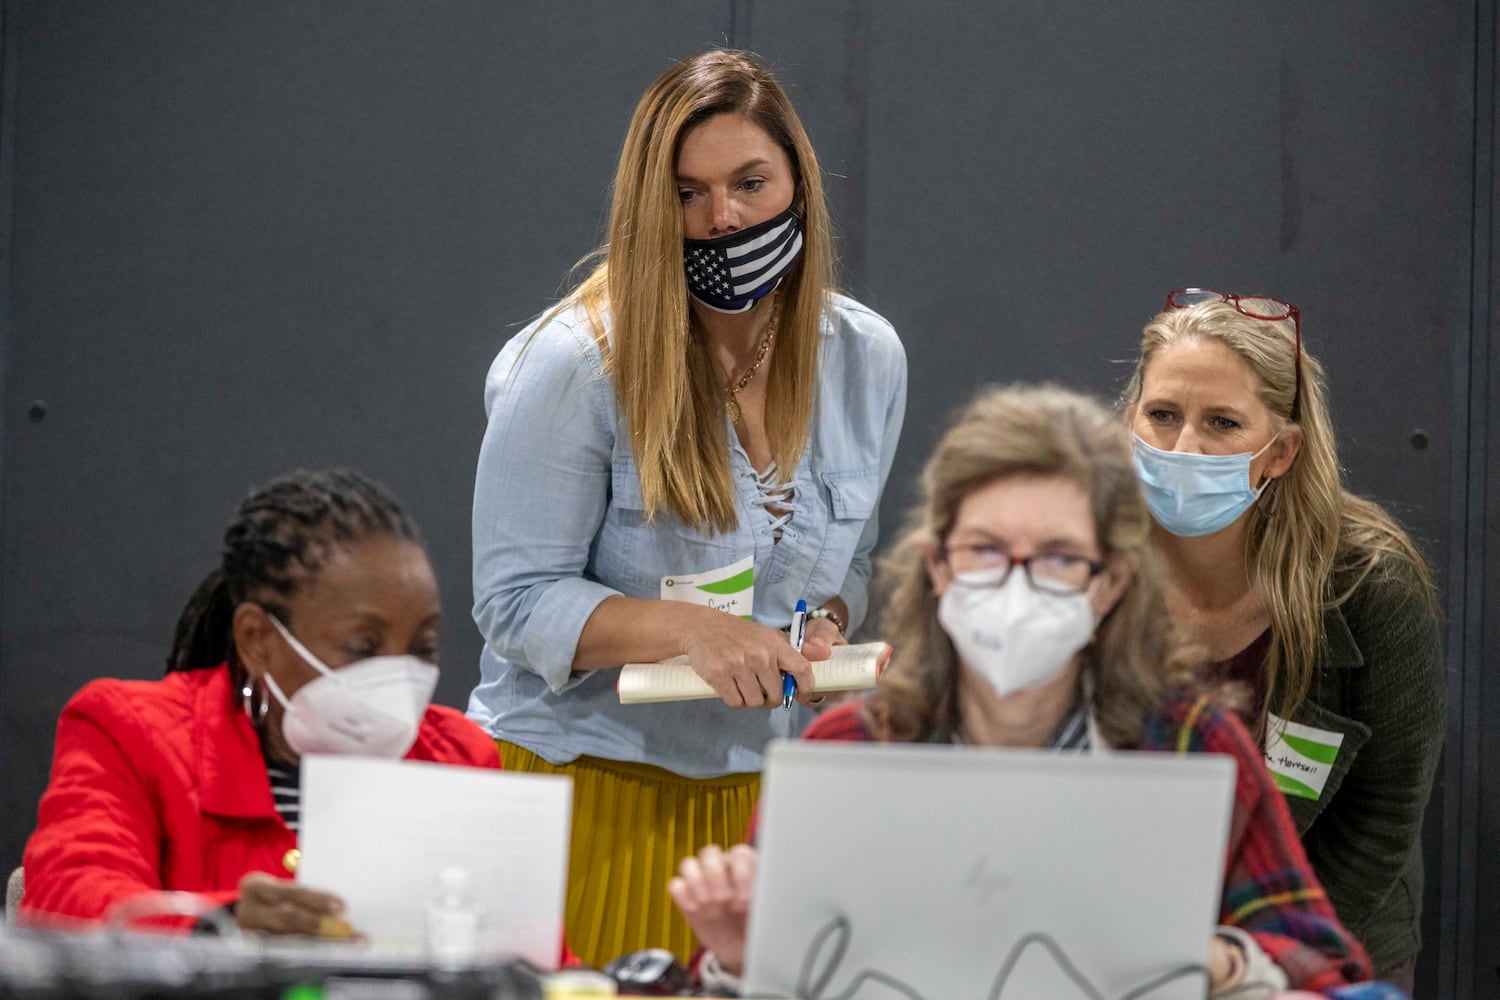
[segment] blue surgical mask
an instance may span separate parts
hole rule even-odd
[[[765,222],[725,236],[706,240],[684,239],[684,265],[688,289],[694,298],[713,309],[728,313],[745,312],[777,287],[796,262],[803,244],[802,221],[798,215],[794,205]]]
[[[1215,533],[1230,525],[1255,503],[1265,487],[1253,488],[1250,481],[1250,463],[1274,443],[1278,435],[1257,452],[1226,455],[1210,455],[1160,450],[1135,437],[1133,459],[1147,505],[1156,521],[1166,530],[1180,537],[1198,537]]]

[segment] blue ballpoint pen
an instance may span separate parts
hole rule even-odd
[[[807,606],[805,600],[799,600],[793,614],[789,632],[791,644],[794,650],[800,653],[804,638],[807,616]],[[790,674],[783,672],[783,710],[790,710],[796,693],[797,684],[795,678]]]

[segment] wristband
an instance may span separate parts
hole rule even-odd
[[[841,635],[845,634],[846,628],[846,623],[834,612],[826,607],[821,607],[806,613],[809,620],[821,618],[826,618],[837,628]]]

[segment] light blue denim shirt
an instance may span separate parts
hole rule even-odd
[[[754,470],[730,427],[731,471],[740,499],[739,528],[721,535],[685,525],[668,511],[647,522],[630,442],[588,321],[580,308],[526,328],[504,347],[489,370],[485,394],[488,423],[479,457],[473,514],[475,618],[486,643],[467,714],[490,733],[560,764],[584,755],[655,765],[692,778],[760,770],[767,740],[798,735],[813,718],[809,710],[730,709],[717,700],[621,706],[616,690],[618,670],[571,671],[581,629],[598,604],[613,594],[656,600],[662,578],[722,568],[754,554],[754,620],[784,628],[798,599],[815,608],[837,595],[849,606],[852,630],[865,617],[879,496],[890,470],[904,415],[906,379],[905,351],[885,319],[847,297],[834,295],[824,316],[810,443],[792,477],[791,517],[778,542],[757,491]]]

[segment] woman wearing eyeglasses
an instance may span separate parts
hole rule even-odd
[[[1423,876],[1419,834],[1444,735],[1445,698],[1438,612],[1427,566],[1409,536],[1377,505],[1343,489],[1321,365],[1301,350],[1299,311],[1276,300],[1189,290],[1170,294],[1165,309],[1145,327],[1136,369],[1121,403],[1135,436],[1135,460],[1167,569],[1167,602],[1174,619],[1209,651],[1209,677],[1244,682],[1255,695],[1246,719],[1267,750],[1267,763],[1286,798],[1307,853],[1343,921],[1364,943],[1382,977],[1410,988],[1419,937]]]
[[[1115,416],[1090,399],[1053,388],[994,390],[973,402],[939,444],[924,473],[924,503],[918,519],[880,570],[890,593],[881,622],[894,651],[875,695],[830,711],[810,727],[806,739],[927,743],[947,745],[1094,752],[1111,748],[1228,754],[1238,765],[1218,929],[1203,928],[1210,945],[1210,988],[1227,996],[1261,996],[1251,986],[1327,990],[1368,978],[1369,961],[1338,920],[1309,868],[1281,800],[1244,726],[1195,690],[1193,653],[1176,642],[1163,605],[1160,569],[1150,545],[1151,521],[1135,481],[1128,439]],[[742,844],[727,853],[712,848],[684,861],[670,891],[711,953],[701,964],[706,979],[729,982],[741,971],[756,849]],[[1120,862],[1129,864],[1130,844],[1120,844]]]

